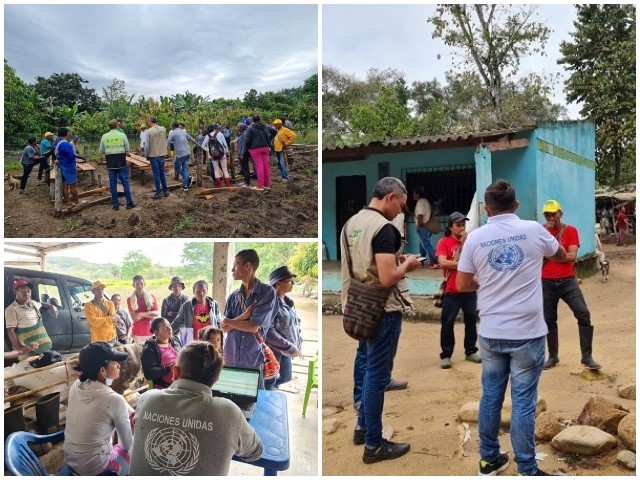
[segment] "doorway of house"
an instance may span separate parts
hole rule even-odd
[[[336,231],[337,259],[341,259],[340,250],[341,243],[340,236],[342,229],[347,220],[358,212],[367,204],[366,181],[366,176],[362,175],[355,175],[351,176],[340,176],[336,178]]]

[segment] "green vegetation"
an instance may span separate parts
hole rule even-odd
[[[159,124],[169,128],[172,122],[183,122],[189,132],[196,134],[199,123],[229,123],[233,128],[241,119],[258,113],[266,120],[288,114],[299,136],[299,142],[317,143],[318,107],[317,87],[318,75],[313,75],[305,80],[302,86],[284,89],[278,92],[258,92],[253,88],[240,99],[211,98],[188,92],[155,99],[127,92],[125,81],[116,78],[98,95],[95,90],[86,86],[88,82],[76,73],[54,73],[48,78],[37,76],[35,84],[29,85],[15,75],[15,71],[5,59],[5,72],[5,147],[19,148],[25,144],[29,136],[42,137],[46,130],[56,131],[58,127],[65,126],[70,127],[74,134],[80,135],[91,152],[96,152],[101,135],[107,131],[107,120],[114,118],[123,119],[125,132],[135,137],[150,115],[157,116]]]
[[[196,220],[189,216],[185,216],[181,218],[181,219],[173,228],[174,232],[178,233],[197,224]]]

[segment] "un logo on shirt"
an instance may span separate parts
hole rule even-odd
[[[501,245],[493,249],[489,252],[488,259],[490,265],[497,271],[514,270],[518,268],[523,263],[524,255],[522,248],[517,245],[508,244],[506,245]]]

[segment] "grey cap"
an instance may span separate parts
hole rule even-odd
[[[449,226],[453,224],[462,220],[468,221],[471,220],[461,213],[456,211],[449,215],[447,222]]]

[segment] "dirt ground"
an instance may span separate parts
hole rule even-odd
[[[110,202],[85,208],[78,212],[56,217],[46,184],[38,184],[36,168],[30,175],[25,195],[20,195],[17,189],[10,190],[5,180],[4,225],[5,237],[58,237],[127,238],[134,237],[233,238],[302,238],[317,237],[318,227],[318,159],[317,152],[304,155],[298,154],[290,170],[288,183],[283,183],[274,159],[270,158],[272,187],[270,191],[258,192],[247,189],[219,190],[210,201],[194,195],[201,189],[194,186],[186,194],[179,188],[172,191],[169,197],[158,200],[150,199],[154,191],[152,173],[145,173],[145,184],[141,185],[139,173],[134,171],[130,183],[136,209],[128,210],[124,209],[125,200],[122,194],[120,211],[113,211]],[[78,192],[92,190],[89,173],[79,173]],[[108,174],[104,165],[97,165],[96,177],[101,173],[103,185],[108,187]],[[172,170],[167,170],[168,185],[178,184]],[[204,176],[204,188],[213,187],[212,178]],[[88,201],[99,196],[89,196],[81,199]],[[23,172],[14,172],[14,177],[19,178]],[[108,191],[99,195],[109,197]],[[240,172],[236,162],[236,173]],[[196,167],[191,167],[193,175]]]
[[[392,377],[409,381],[408,390],[391,392],[385,395],[383,422],[384,428],[393,427],[393,441],[410,442],[411,451],[399,459],[366,465],[361,462],[363,446],[354,446],[352,440],[356,417],[352,402],[353,361],[357,344],[343,332],[340,316],[325,316],[323,320],[323,420],[330,418],[339,420],[340,426],[335,433],[323,436],[323,475],[453,475],[457,476],[476,475],[478,460],[478,424],[470,423],[471,439],[463,446],[464,426],[456,420],[459,409],[465,403],[479,400],[481,393],[480,376],[481,366],[465,361],[462,343],[464,330],[461,322],[456,324],[457,345],[451,370],[444,370],[439,367],[439,324],[435,322],[404,322]],[[625,247],[617,247],[613,238],[607,238],[603,247],[612,266],[608,283],[603,283],[598,275],[584,279],[581,287],[590,309],[595,330],[593,357],[602,365],[603,379],[594,381],[583,380],[576,323],[569,309],[562,302],[559,311],[560,345],[560,365],[543,373],[539,385],[539,397],[546,401],[548,410],[567,420],[575,420],[590,397],[596,395],[620,404],[635,413],[635,401],[617,397],[617,386],[635,381],[636,330],[635,326],[636,296],[635,240]],[[560,475],[590,475],[594,476],[635,475],[616,464],[616,456],[622,447],[597,457],[587,457],[564,454],[553,449],[549,443],[538,443],[537,451],[548,455],[538,464],[542,470]],[[512,454],[509,433],[500,436],[501,450]],[[516,475],[515,462],[510,454],[511,464],[502,475]],[[429,301],[419,298],[418,305]]]

